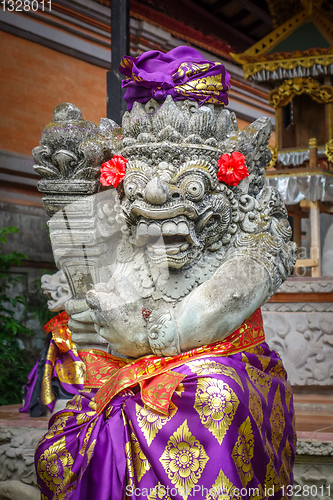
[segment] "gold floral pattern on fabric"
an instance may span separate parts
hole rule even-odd
[[[203,375],[222,374],[229,377],[233,380],[238,383],[240,387],[244,390],[241,380],[235,369],[229,366],[207,359],[202,360],[198,359],[190,362],[185,365],[190,368],[192,372],[198,375]]]
[[[127,442],[125,445],[126,468],[127,472],[127,486],[130,488],[134,488],[134,480],[135,476],[134,469],[133,456],[132,451],[131,442]]]
[[[66,486],[70,483],[74,476],[71,472],[71,468],[74,462],[72,457],[66,448],[65,443],[65,436],[60,439],[49,447],[40,457],[37,464],[37,472],[39,476],[53,492],[59,492],[64,491]]]
[[[295,412],[293,412],[292,422],[293,432],[293,441],[294,449],[296,449],[297,441],[296,425],[295,416]]]
[[[271,358],[267,356],[259,355],[257,355],[258,358],[262,366],[262,371],[265,372],[267,368],[271,361]]]
[[[253,475],[253,470],[251,462],[254,454],[254,438],[249,416],[247,418],[241,425],[238,430],[239,434],[237,441],[234,447],[231,455],[237,468],[239,475],[244,487],[252,479]]]
[[[273,377],[283,381],[286,381],[287,377],[287,374],[284,368],[281,360],[279,360],[279,361],[275,366],[270,369],[269,374]]]
[[[56,364],[55,369],[60,382],[65,383],[71,385],[84,385],[85,369],[85,364],[81,361],[74,361],[68,357],[63,359],[61,363]]]
[[[66,409],[69,410],[83,411],[82,410],[82,396],[80,395],[75,395],[66,405]]]
[[[273,488],[275,492],[279,491],[280,487],[280,482],[278,474],[276,470],[275,465],[274,453],[268,440],[266,435],[265,447],[265,451],[269,457],[269,462],[266,467],[266,475],[264,484],[266,488],[266,490]]]
[[[182,382],[176,387],[175,392],[180,398],[182,395],[182,394],[185,390],[183,383]]]
[[[53,424],[48,431],[41,439],[38,444],[39,447],[42,443],[44,443],[47,439],[51,439],[55,436],[62,433],[66,425],[66,423],[69,417],[74,415],[74,413],[70,412],[66,412],[68,413],[62,413],[61,416],[57,417]]]
[[[96,423],[96,419],[95,421],[91,422],[87,429],[82,447],[80,451],[79,452],[81,456],[84,456],[88,443],[90,439],[91,433]]]
[[[247,364],[246,369],[247,372],[250,379],[250,380],[257,390],[263,395],[267,402],[267,397],[272,384],[272,378],[271,376],[266,374],[260,370],[254,367]]]
[[[79,350],[79,356],[84,363],[86,368],[85,379],[84,384],[85,388],[98,388],[103,386],[108,380],[114,374],[121,368],[125,366],[129,363],[129,360],[125,358],[118,358],[106,352],[95,349],[88,350]]]
[[[239,491],[227,477],[220,469],[219,475],[210,489],[208,494],[206,495],[205,500],[242,500]]]
[[[219,92],[223,91],[222,75],[220,74],[218,75],[208,76],[189,81],[180,85],[175,85],[174,88],[175,91],[182,95],[188,96],[189,93],[193,92],[197,94],[201,94],[202,97],[207,96],[206,102],[216,104],[220,104],[219,96]]]
[[[289,406],[291,406],[292,396],[293,395],[291,387],[288,383],[286,383],[285,388],[285,398],[287,407],[290,412],[293,409]]]
[[[207,378],[199,378],[196,391],[194,407],[198,413],[202,423],[214,436],[221,445],[223,439],[232,421],[239,404],[239,399],[229,385],[222,381],[217,379]]]
[[[138,424],[147,442],[148,446],[150,446],[159,431],[166,423],[170,421],[172,417],[176,414],[178,408],[177,408],[173,402],[170,402],[169,409],[169,416],[167,417],[163,416],[152,410],[146,407],[142,407],[136,403],[136,415]]]
[[[173,73],[173,78],[176,79],[183,77],[185,75],[188,77],[194,75],[203,71],[208,71],[211,64],[207,63],[202,64],[196,63],[192,63],[190,64],[186,62],[182,62],[179,67],[175,73]],[[215,65],[219,65],[221,63],[215,63]]]
[[[279,448],[283,435],[285,424],[285,418],[283,406],[281,400],[280,388],[278,385],[274,398],[271,412],[270,421],[272,432],[272,443],[275,450],[277,452]]]
[[[170,496],[167,494],[167,490],[164,485],[163,485],[159,482],[157,485],[150,493],[147,497],[147,500],[171,500]]]
[[[55,344],[51,343],[47,352],[47,362],[45,364],[42,380],[41,393],[40,397],[44,404],[47,405],[51,404],[55,398],[51,387],[51,383],[53,368],[55,364],[57,357],[57,347]]]
[[[136,476],[139,483],[145,474],[151,467],[150,463],[144,454],[141,448],[138,440],[133,431],[130,436],[132,451],[133,463]]]
[[[77,415],[76,418],[77,425],[79,425],[79,426],[90,421],[95,415],[96,417],[96,412],[94,411],[90,411],[86,412],[83,412]]]
[[[172,483],[179,491],[184,500],[188,500],[187,499],[193,486],[198,482],[209,459],[204,448],[199,441],[190,431],[186,419],[183,424],[176,430],[170,438],[163,453],[159,459],[168,477]]]
[[[290,445],[288,440],[288,438],[285,446],[282,452],[282,464],[279,473],[280,481],[286,488],[290,483],[291,469],[292,453]]]
[[[86,454],[87,458],[87,465],[88,465],[91,459],[95,445],[97,440],[95,439],[94,439],[91,444],[90,444]]]
[[[252,384],[247,381],[247,383],[249,391],[249,408],[250,412],[260,431],[263,423],[263,417],[262,402],[260,397],[256,390],[255,391],[252,385]]]

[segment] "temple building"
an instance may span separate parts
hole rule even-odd
[[[319,214],[332,214],[333,190],[333,85],[333,24],[320,7],[320,3],[309,0],[304,0],[297,13],[258,42],[241,54],[233,54],[233,58],[243,66],[245,79],[272,86],[268,99],[275,110],[276,136],[276,144],[272,149],[273,156],[267,171],[268,183],[277,187],[284,195],[284,200],[289,208],[289,213],[293,220],[294,239],[299,247],[299,258],[295,270],[296,275],[310,275],[315,277],[332,275],[331,249],[333,225],[329,230],[332,220],[331,216],[321,218]],[[326,251],[322,257],[322,244]]]
[[[245,79],[271,89],[268,98],[270,104],[275,110],[275,129],[276,145],[271,147],[272,157],[266,173],[268,185],[277,187],[287,207],[293,229],[293,237],[298,246],[298,257],[294,271],[294,276],[281,286],[278,292],[263,308],[267,342],[280,353],[294,389],[299,432],[298,437],[303,438],[302,430],[308,429],[305,415],[316,409],[319,420],[323,412],[323,401],[332,401],[333,364],[332,339],[332,328],[324,325],[332,324],[333,224],[333,25],[324,2],[308,0],[289,4],[270,2],[275,29],[242,53],[232,54],[233,58],[242,65]],[[322,459],[322,465],[304,466],[296,459],[295,473],[299,484],[312,474],[327,478],[333,461]],[[324,436],[316,433],[318,447],[323,446]],[[322,429],[332,433],[333,427],[325,424]],[[327,395],[320,400],[320,394]]]

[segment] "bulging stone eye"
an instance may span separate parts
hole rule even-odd
[[[124,183],[124,188],[125,194],[129,199],[133,199],[135,198],[137,194],[141,194],[141,192],[144,188],[146,183],[142,177],[138,176],[133,176],[132,174],[132,176],[126,179],[126,177]]]
[[[200,200],[203,196],[205,192],[205,186],[204,184],[201,180],[197,179],[188,179],[188,180],[184,182],[182,187],[186,196],[191,199],[195,201],[196,201]]]

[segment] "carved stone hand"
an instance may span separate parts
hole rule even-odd
[[[96,328],[100,335],[110,343],[112,349],[121,354],[133,357],[138,357],[150,352],[146,323],[142,315],[142,300],[129,280],[124,276],[117,275],[112,277],[108,284],[100,284],[86,294],[86,298],[87,302],[93,311],[94,320]]]

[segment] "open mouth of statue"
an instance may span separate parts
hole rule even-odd
[[[156,221],[150,221],[142,218],[137,227],[136,236],[136,241],[137,245],[146,247],[149,259],[157,265],[165,265],[172,267],[180,268],[195,257],[200,247],[200,244],[196,236],[193,222],[189,222],[185,217],[178,217],[172,220]]]
[[[190,247],[190,243],[182,236],[163,236],[159,238],[152,237],[148,239],[146,246],[149,253],[154,253],[157,257],[167,255],[172,256],[177,255],[186,251]]]

